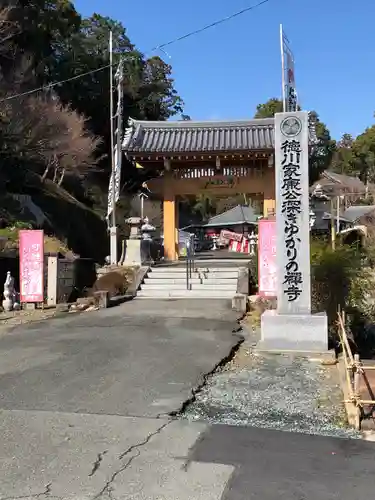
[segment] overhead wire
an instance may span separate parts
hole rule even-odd
[[[108,68],[112,65],[108,64],[101,67],[69,78],[64,80],[62,80],[55,82],[27,91],[9,96],[0,100],[0,103],[20,97],[26,96],[32,94],[36,92],[49,90],[54,87],[74,80],[90,75]]]
[[[272,0],[262,0],[256,4],[242,9],[230,15],[224,17],[200,28],[189,32],[181,36],[174,38],[169,41],[156,46],[148,52],[162,51],[168,56],[164,48],[196,35],[233,19],[257,8],[271,1]],[[40,87],[27,91],[8,96],[0,100],[1,103],[14,99],[30,95],[37,92],[43,91],[47,91],[56,86],[64,84],[104,70],[112,66],[108,64],[106,65],[74,76],[66,79],[50,83]],[[131,61],[131,58],[127,59]]]
[[[202,27],[202,28],[197,29],[186,34],[173,39],[165,43],[159,45],[153,48],[152,51],[161,50],[168,46],[188,38],[194,36],[214,27],[231,20],[237,17],[257,8],[269,2],[271,0],[263,0],[258,3],[238,11]]]

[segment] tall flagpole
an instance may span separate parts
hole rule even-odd
[[[283,27],[281,23],[280,26],[280,45],[281,55],[282,75],[282,94],[283,108],[283,112],[287,111],[286,110],[286,93],[285,72],[285,67],[284,50]]]
[[[124,69],[123,60],[121,59],[115,76],[117,83],[117,111],[116,109],[117,125],[115,130],[116,142],[115,167],[118,177],[118,185],[120,186],[121,179],[122,161],[122,155],[123,123],[123,91]]]
[[[112,206],[110,234],[110,262],[113,266],[117,264],[117,238],[116,215],[116,193],[115,172],[114,143],[114,132],[113,113],[114,109],[113,96],[113,36],[112,31],[110,31],[109,38],[109,43],[110,79],[109,83],[110,87],[110,130],[111,140],[110,144],[111,148],[111,177],[112,187],[111,200]]]

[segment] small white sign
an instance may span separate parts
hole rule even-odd
[[[275,159],[276,181],[276,222],[277,244],[277,286],[278,314],[310,314],[311,310],[310,253],[310,245],[308,171],[309,156],[308,145],[309,124],[307,112],[290,112],[275,114]]]

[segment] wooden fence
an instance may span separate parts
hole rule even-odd
[[[375,370],[375,366],[363,366],[358,353],[353,355],[348,338],[345,326],[345,319],[344,314],[338,313],[338,331],[343,352],[343,357],[345,365],[345,368],[348,399],[343,402],[353,405],[355,413],[355,428],[360,429],[362,420],[364,415],[364,406],[371,406],[375,407],[375,399],[367,400],[362,399],[360,389],[361,377],[363,378],[366,386],[370,389],[370,385],[365,371]],[[371,388],[368,393],[372,394]]]

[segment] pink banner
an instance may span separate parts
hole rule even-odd
[[[258,281],[259,295],[266,297],[274,297],[277,295],[276,284],[276,275],[277,271],[276,256],[276,220],[260,220],[258,227]]]
[[[21,302],[28,302],[35,303],[44,301],[44,232],[41,230],[19,230],[19,249],[20,271],[20,298]]]
[[[221,230],[220,235],[220,239],[227,240],[233,240],[239,242],[241,242],[243,237],[243,234],[237,233],[231,231],[225,230]]]

